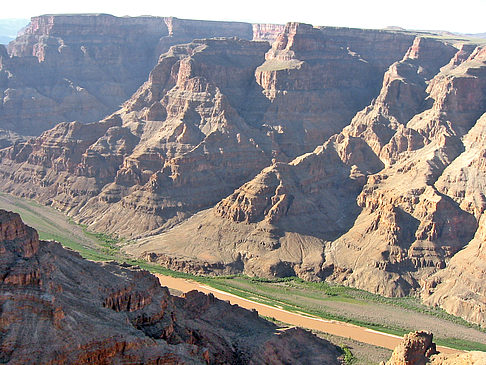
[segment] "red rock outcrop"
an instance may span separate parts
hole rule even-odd
[[[435,343],[433,343],[433,334],[426,332],[414,332],[404,336],[401,344],[395,348],[391,358],[386,364],[389,365],[424,365],[429,362],[429,358],[433,355],[437,354]]]
[[[12,364],[75,364],[139,363],[150,364],[172,364],[176,363],[207,364],[239,363],[246,364],[291,362],[297,364],[339,364],[339,351],[331,344],[301,329],[290,329],[277,334],[276,326],[260,318],[257,314],[195,291],[187,293],[181,298],[171,296],[166,288],[160,286],[157,278],[138,268],[124,268],[112,263],[94,263],[84,260],[76,253],[63,249],[59,243],[39,241],[36,232],[31,228],[24,226],[18,215],[0,210],[0,333],[0,358],[2,362]]]
[[[436,365],[480,365],[486,363],[486,353],[477,351],[463,353],[447,354],[437,354],[435,343],[432,342],[433,338],[433,334],[426,332],[414,332],[404,336],[404,339],[400,345],[396,347],[389,361],[386,362],[386,365],[423,365],[427,364]]]

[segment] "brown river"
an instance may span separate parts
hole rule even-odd
[[[242,298],[207,286],[194,281],[157,274],[153,274],[158,277],[161,284],[162,285],[185,293],[192,290],[197,290],[207,294],[211,293],[219,299],[228,301],[232,304],[236,304],[244,308],[257,310],[260,315],[274,318],[279,321],[292,325],[328,333],[333,335],[350,338],[357,341],[390,349],[394,349],[401,341],[402,337],[384,333],[347,323],[331,320],[327,320],[320,318],[288,311]],[[460,351],[458,350],[438,346],[438,351],[445,353],[455,353]]]

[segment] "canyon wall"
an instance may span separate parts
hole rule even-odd
[[[174,225],[198,211],[212,206],[271,163],[272,159],[288,161],[310,150],[344,126],[346,114],[350,117],[373,98],[373,90],[379,88],[379,78],[373,71],[381,66],[364,60],[327,40],[319,29],[303,24],[289,23],[271,49],[267,42],[232,39],[197,40],[188,44],[174,46],[161,57],[146,81],[121,109],[101,122],[85,126],[78,123],[62,123],[38,138],[3,151],[5,190],[38,199],[65,211],[93,228],[121,235],[137,236],[157,233]],[[398,60],[409,46],[410,36],[401,40],[402,51],[398,52],[394,43],[391,51]],[[294,109],[309,108],[301,116]]]
[[[167,52],[171,45],[188,42],[196,38],[217,37],[238,37],[251,40],[253,36],[252,25],[247,23],[217,22],[158,17],[117,17],[105,14],[89,14],[85,15],[45,15],[32,18],[30,23],[18,37],[8,45],[8,53],[0,50],[0,118],[1,148],[18,139],[11,135],[36,136],[60,122],[71,121],[94,122],[117,110],[122,103],[129,98],[146,79],[161,53]]]
[[[324,27],[289,22],[283,29],[273,26],[254,26],[255,38],[270,39],[281,30],[273,43],[232,38],[202,39],[172,46],[159,59],[146,80],[121,108],[98,122],[84,124],[77,122],[60,124],[28,142],[20,142],[0,151],[0,179],[3,191],[35,199],[59,209],[92,229],[141,240],[125,248],[126,252],[180,270],[201,273],[242,273],[261,276],[297,275],[308,280],[326,280],[390,296],[421,295],[426,303],[439,306],[474,323],[485,324],[482,257],[484,196],[483,126],[486,109],[486,54],[483,46],[404,32]],[[179,25],[164,19],[169,38]],[[54,31],[47,21],[42,27],[46,33]],[[49,58],[48,49],[39,53]],[[238,23],[241,32],[248,28]],[[28,56],[38,64],[38,57]]]
[[[373,101],[355,115],[348,126],[310,153],[304,154],[287,163],[276,161],[210,209],[199,213],[170,231],[141,240],[139,244],[127,248],[127,252],[176,269],[194,272],[243,273],[260,276],[282,276],[295,275],[312,280],[328,280],[390,296],[421,295],[426,304],[441,306],[449,312],[481,325],[485,325],[484,309],[483,224],[484,198],[482,194],[484,155],[482,146],[486,88],[484,48],[467,45],[452,45],[433,39],[417,37],[399,61],[392,64],[384,74],[381,90]]]

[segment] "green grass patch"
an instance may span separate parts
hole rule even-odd
[[[486,352],[486,344],[477,342],[464,340],[456,338],[434,338],[434,342],[438,345],[448,347],[465,351],[481,351]]]
[[[351,365],[356,362],[357,359],[356,358],[353,354],[348,346],[344,345],[340,346],[340,348],[342,351],[344,355],[344,364],[349,365]]]
[[[483,331],[486,331],[477,325],[469,323],[463,319],[449,314],[442,309],[437,307],[430,307],[422,304],[418,298],[410,296],[401,298],[393,298],[385,297],[362,290],[326,282],[309,282],[297,277],[278,278],[274,279],[260,278],[251,278],[240,276],[244,281],[254,283],[256,288],[263,289],[269,293],[278,293],[278,287],[272,284],[284,284],[294,292],[297,290],[306,297],[321,300],[330,300],[342,302],[349,302],[359,304],[374,303],[393,306],[423,314],[429,315],[461,325]],[[266,288],[259,284],[268,284]]]

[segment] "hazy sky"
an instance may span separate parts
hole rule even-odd
[[[93,13],[102,12],[120,16],[125,15],[147,15],[174,16],[183,18],[242,21],[266,23],[284,23],[288,21],[297,21],[320,25],[329,25],[370,28],[382,28],[388,26],[399,26],[409,29],[445,30],[468,33],[479,33],[486,32],[486,0],[407,0],[403,1],[383,0],[336,0],[330,1],[292,0],[273,1],[259,0],[198,0],[158,0],[152,1],[138,0],[134,1],[114,0],[89,0],[75,1],[63,0],[7,1],[3,0],[0,10],[0,18],[28,18],[32,16],[49,13]]]

